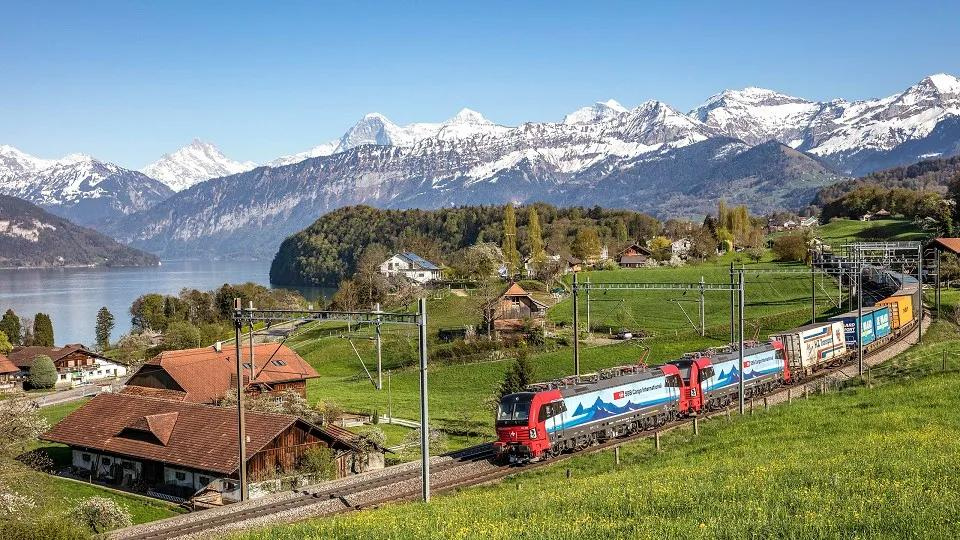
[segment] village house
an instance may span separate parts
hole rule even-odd
[[[165,351],[145,362],[128,380],[122,392],[128,394],[162,398],[192,403],[216,404],[232,389],[236,389],[236,347],[225,347],[218,344],[210,347],[181,350]],[[254,357],[251,365],[249,346],[241,346],[240,350],[245,390],[252,393],[277,393],[287,390],[293,390],[306,398],[306,380],[320,376],[315,369],[294,351],[285,345],[274,343],[254,344]]]
[[[800,222],[800,226],[807,228],[815,226],[819,223],[819,218],[816,216],[809,216],[811,217],[803,218]]]
[[[500,338],[516,334],[523,331],[528,321],[537,326],[543,326],[547,305],[535,299],[517,283],[512,283],[501,295],[484,307],[485,324],[493,337]]]
[[[617,256],[617,263],[622,268],[637,268],[651,265],[653,262],[652,251],[638,243],[633,243],[619,252]]]
[[[397,276],[402,276],[421,284],[442,279],[442,271],[438,266],[431,262],[426,260],[412,252],[405,252],[395,254],[381,264],[379,270],[381,274],[388,277]]]
[[[533,258],[528,256],[523,260],[525,275],[529,278],[535,277],[539,269]],[[559,262],[562,258],[558,255],[545,253],[542,260],[541,264],[550,264]]]
[[[580,272],[582,269],[583,261],[571,255],[567,255],[560,258],[563,260],[563,273],[568,274],[572,272]]]
[[[99,394],[39,438],[69,446],[72,465],[62,473],[93,482],[116,486],[177,502],[184,502],[201,495],[208,506],[239,501],[238,428],[235,409],[120,394]],[[252,498],[264,494],[263,486],[279,477],[296,477],[302,473],[297,468],[306,453],[315,448],[330,448],[337,478],[384,466],[382,448],[361,445],[358,437],[340,428],[321,427],[290,415],[247,411],[245,415],[246,463]]]
[[[69,386],[108,379],[123,377],[127,374],[127,366],[119,361],[112,360],[86,348],[80,344],[72,344],[61,347],[27,346],[14,348],[8,356],[9,360],[21,371],[17,376],[23,379],[27,376],[35,359],[40,356],[46,356],[52,359],[58,374],[57,386]]]
[[[14,390],[20,387],[21,383],[21,370],[6,356],[0,353],[0,391],[7,391]]]

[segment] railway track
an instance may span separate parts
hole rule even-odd
[[[389,503],[418,499],[422,490],[420,467],[408,466],[404,469],[376,471],[382,474],[359,475],[354,481],[309,489],[295,490],[276,500],[262,501],[257,500],[115,531],[110,537],[118,540],[166,540],[178,538],[196,538],[273,523],[295,521],[311,517],[327,516],[376,507]],[[653,429],[599,443],[577,452],[562,454],[545,461],[516,465],[502,465],[491,462],[495,452],[489,442],[450,454],[431,466],[431,492],[440,493],[466,487],[492,483],[512,475],[553,465],[581,455],[597,453],[690,425],[695,421],[691,418],[683,418]],[[811,376],[792,384],[780,387],[761,396],[768,404],[788,401],[791,392],[799,390],[804,394],[824,381],[833,378],[856,365],[857,359],[854,353],[837,366],[820,370]],[[914,322],[909,329],[901,330],[896,337],[864,353],[865,363],[914,335],[918,323]],[[700,420],[729,415],[737,404],[699,416]]]

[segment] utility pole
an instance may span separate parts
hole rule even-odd
[[[938,320],[940,317],[941,293],[940,265],[941,263],[941,251],[938,247],[935,251],[935,261],[936,283],[935,296],[936,316]]]
[[[587,279],[586,300],[586,325],[587,335],[589,336],[591,332],[591,324],[590,301],[590,287],[589,289],[590,279],[588,275]]]
[[[701,337],[705,337],[705,281],[704,276],[701,276],[700,282],[699,295],[699,304],[700,326],[700,333]]]
[[[734,264],[731,260],[730,264],[729,275],[731,288],[730,293],[730,342],[732,343],[736,341],[735,334],[735,316],[736,311],[735,306],[735,293],[734,288],[735,284],[734,279]]]
[[[391,371],[388,370],[387,375],[387,381],[388,403],[388,407],[387,409],[389,422],[388,423],[392,424],[393,417],[392,412],[392,400],[391,377]]]
[[[572,296],[573,310],[573,343],[574,371],[576,376],[580,375],[579,349],[578,300],[578,282],[577,273],[574,271],[573,278]]]
[[[814,324],[816,321],[816,305],[815,270],[815,261],[813,260],[813,256],[811,253],[811,324]]]
[[[242,380],[243,372],[242,368],[241,349],[242,339],[241,335],[242,329],[242,302],[240,298],[234,298],[235,347],[237,386],[238,430],[238,465],[240,488],[240,501],[248,500],[249,496],[247,482],[246,459],[246,444],[245,421],[243,398],[243,387]]]
[[[428,401],[427,358],[427,323],[426,298],[420,298],[418,309],[420,372],[421,437],[422,498],[425,503],[430,501],[430,476],[429,433]]]
[[[862,287],[863,283],[862,276],[862,265],[859,260],[859,249],[858,251],[858,261],[856,266],[857,270],[857,322],[855,326],[857,330],[856,334],[857,338],[858,358],[858,373],[861,378],[863,375],[863,324],[862,320],[863,316],[862,307],[863,302]],[[870,323],[875,335],[875,320]]]
[[[737,294],[738,294],[739,314],[739,345],[738,349],[739,359],[739,413],[743,416],[745,403],[744,344],[744,274],[742,268],[739,273],[739,278]]]
[[[923,330],[922,332],[924,310],[923,305],[923,259],[922,244],[919,244],[917,249],[918,257],[918,286],[919,308],[918,340],[918,344],[922,342]]]
[[[382,372],[382,358],[381,323],[381,316],[379,315],[381,311],[380,304],[376,302],[375,311],[377,313],[375,327],[375,340],[377,363],[377,373],[378,375],[377,386],[378,391],[383,389]]]

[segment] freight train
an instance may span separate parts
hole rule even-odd
[[[594,444],[662,426],[677,418],[728,407],[739,398],[740,363],[737,345],[689,354],[657,367],[635,365],[612,368],[593,374],[530,385],[524,391],[504,396],[498,406],[495,425],[498,439],[494,444],[499,460],[515,463],[544,459],[566,452],[579,450]],[[800,381],[825,368],[840,365],[856,357],[858,339],[868,353],[913,329],[916,324],[914,308],[919,308],[919,286],[899,281],[900,289],[868,308],[862,308],[862,317],[855,311],[832,317],[827,321],[773,334],[766,343],[745,343],[743,354],[743,379],[745,400],[765,394],[780,386]]]

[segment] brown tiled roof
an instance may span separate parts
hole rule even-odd
[[[620,258],[620,264],[640,264],[645,263],[649,261],[649,257],[645,255],[622,255]]]
[[[43,440],[135,458],[157,461],[172,465],[229,475],[237,471],[237,418],[235,409],[116,394],[103,393],[98,395],[41,436]],[[342,447],[357,449],[352,442],[343,440],[294,416],[248,411],[245,416],[245,426],[248,439],[246,450],[248,460],[288,428],[298,422]],[[157,438],[141,436],[146,432]]]
[[[935,238],[934,243],[939,245],[943,249],[945,249],[954,253],[960,255],[960,238]]]
[[[145,397],[151,397],[161,399],[165,399],[177,401],[186,401],[187,393],[183,391],[156,388],[140,386],[135,386],[127,385],[122,388],[121,393],[124,394]]]
[[[34,359],[38,356],[48,356],[55,362],[75,352],[80,351],[91,357],[105,359],[105,357],[87,349],[82,344],[71,344],[61,347],[47,347],[37,346],[17,347],[13,349],[9,355],[9,359],[20,368],[27,369],[32,365]]]
[[[0,354],[0,374],[8,374],[20,372],[20,368],[15,365],[6,355]]]
[[[236,347],[222,347],[219,352],[213,347],[166,351],[147,361],[128,381],[128,387],[138,386],[137,377],[161,369],[180,387],[166,389],[185,392],[184,401],[195,403],[212,403],[223,397],[231,388],[235,388],[236,372]],[[319,376],[315,369],[289,347],[274,343],[254,344],[254,383],[271,384],[315,378]],[[249,346],[241,346],[242,364],[249,365]],[[251,369],[244,365],[244,381],[251,381]],[[164,397],[150,391],[141,392],[158,397]]]

